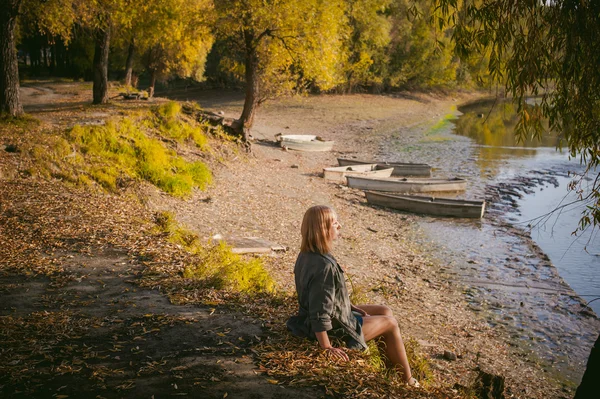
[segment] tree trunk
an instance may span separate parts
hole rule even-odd
[[[57,39],[59,40],[56,46],[57,50],[58,73],[60,76],[64,76],[66,71],[66,62],[65,54],[66,56],[66,51],[64,43],[62,39]]]
[[[55,42],[50,48],[51,52],[50,57],[50,69],[52,74],[54,75],[56,74],[57,58],[56,60],[57,54],[57,47]]]
[[[0,0],[0,113],[7,113],[13,116],[20,116],[23,112],[22,106],[20,102],[19,86],[18,62],[15,41],[15,34],[16,18],[20,9],[21,0]]]
[[[259,65],[258,54],[253,42],[255,37],[250,33],[246,31],[244,34],[246,48],[245,65],[245,78],[246,82],[245,97],[243,112],[239,119],[239,124],[238,128],[241,128],[242,137],[249,150],[249,144],[250,132],[253,125],[255,114],[259,104],[260,86],[258,73]]]
[[[600,335],[591,350],[584,375],[575,395],[574,399],[588,399],[597,398],[600,391],[600,381],[598,377],[600,374]]]
[[[148,94],[149,98],[152,98],[154,94],[156,81],[157,72],[156,69],[151,69],[150,84],[149,88],[148,89]]]
[[[245,99],[243,111],[240,117],[240,121],[244,129],[251,129],[253,125],[256,110],[258,106],[259,94],[260,89],[258,75],[258,61],[255,53],[246,55],[245,69],[246,67],[245,76],[246,83],[245,94]]]
[[[44,44],[43,49],[43,55],[44,69],[48,69],[49,65],[48,60],[48,56],[46,44]]]
[[[132,80],[133,62],[135,50],[135,38],[132,38],[130,42],[128,50],[128,54],[126,62],[126,70],[125,85],[128,86],[128,87],[132,85]]]
[[[95,33],[95,48],[93,66],[93,104],[103,104],[108,102],[108,60],[110,40],[110,26],[103,29],[98,29]]]

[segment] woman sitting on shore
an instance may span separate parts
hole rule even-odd
[[[294,272],[300,312],[287,321],[287,327],[295,335],[316,339],[322,349],[327,350],[333,357],[346,361],[350,360],[344,349],[332,346],[328,334],[344,339],[348,347],[354,349],[367,349],[366,341],[381,337],[384,341],[387,358],[408,385],[418,387],[419,383],[412,376],[405,349],[400,333],[397,321],[388,307],[380,305],[351,305],[346,286],[343,271],[331,253],[333,242],[338,236],[341,226],[333,209],[325,206],[315,206],[308,209],[304,216],[301,228],[302,239],[301,250],[296,262]]]

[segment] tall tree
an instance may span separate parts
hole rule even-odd
[[[145,49],[144,63],[150,74],[151,80],[149,92],[152,96],[157,79],[165,79],[174,75],[199,81],[203,79],[204,70],[207,56],[213,44],[213,36],[211,32],[211,25],[214,21],[213,16],[213,8],[211,0],[153,0],[146,24],[141,27],[140,37],[138,41],[140,49]]]
[[[21,0],[0,0],[0,113],[6,113],[13,116],[20,116],[23,112],[22,106],[20,102],[19,88],[18,60],[16,51],[15,32],[16,22],[21,4]]]
[[[118,12],[127,6],[126,0],[72,0],[76,13],[81,24],[91,30],[93,33],[95,44],[93,64],[93,104],[103,104],[108,102],[108,59],[110,46],[111,32],[114,25],[124,22],[115,17],[117,16],[126,18],[127,14]]]
[[[134,63],[135,47],[135,37],[131,37],[128,47],[125,71],[125,85],[128,87],[132,86],[133,68]]]
[[[390,33],[392,28],[389,7],[392,0],[346,0],[346,13],[351,33],[347,37],[345,44],[348,52],[347,58],[344,64],[347,91],[351,91],[358,86],[381,86],[386,76],[389,59],[387,52],[391,37]]]
[[[248,140],[250,130],[254,122],[256,111],[260,104],[269,98],[311,84],[321,89],[329,89],[335,85],[343,82],[343,74],[339,67],[345,55],[343,47],[343,38],[347,31],[347,22],[344,14],[345,6],[342,0],[324,2],[317,0],[220,0],[214,2],[218,19],[215,26],[217,36],[230,46],[227,56],[223,63],[242,76],[246,84],[244,108],[236,126],[244,139]]]
[[[125,68],[125,86],[132,87],[133,71],[135,63],[140,51],[139,41],[145,30],[156,18],[156,13],[152,11],[153,7],[157,0],[151,0],[143,2],[134,2],[131,0],[123,0],[123,5],[117,9],[117,14],[116,19],[121,22],[114,27],[113,33],[111,41],[118,50],[126,51]]]
[[[435,14],[433,0],[397,0],[390,5],[390,12],[393,26],[391,42],[389,48],[388,84],[394,87],[416,87],[449,86],[455,84],[458,61],[454,56],[454,47],[450,40],[451,26],[433,26],[427,22]]]
[[[212,0],[148,0],[141,4],[137,4],[132,11],[130,7],[125,7],[118,12],[116,16],[121,22],[115,32],[115,44],[122,49],[127,49],[126,74],[126,84],[130,84],[129,79],[135,54],[150,75],[149,95],[153,95],[156,80],[167,79],[172,76],[190,77],[196,80],[203,79],[205,61],[213,42],[211,26],[214,21]],[[127,14],[120,17],[120,13]]]
[[[108,60],[110,45],[111,29],[111,25],[110,21],[107,21],[105,26],[97,27],[94,32],[95,36],[95,45],[93,65],[93,104],[102,104],[107,103],[109,98],[108,93]]]

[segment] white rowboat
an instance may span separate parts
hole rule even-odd
[[[431,177],[431,166],[427,164],[411,163],[389,162],[367,161],[362,161],[351,159],[338,158],[338,162],[340,166],[344,166],[364,164],[377,164],[380,168],[394,167],[393,176],[403,176],[426,177]]]
[[[282,135],[277,137],[281,147],[284,147],[288,149],[300,151],[331,151],[334,143],[334,141],[327,141],[316,135]]]
[[[446,179],[403,178],[375,178],[351,176],[347,176],[348,186],[354,188],[365,190],[404,193],[439,192],[465,191],[466,187],[466,180],[458,178]]]
[[[323,169],[324,178],[328,180],[338,181],[336,182],[346,183],[346,176],[356,176],[379,177],[390,177],[393,171],[393,167],[385,168],[381,168],[376,164],[366,164],[364,165],[343,166],[335,167],[329,167]]]
[[[368,203],[371,204],[413,213],[442,216],[465,218],[482,218],[485,210],[485,201],[478,201],[455,199],[438,198],[432,197],[389,194],[368,191],[365,192]]]

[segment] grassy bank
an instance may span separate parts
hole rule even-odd
[[[110,117],[104,124],[88,126],[77,125],[64,131],[56,130],[48,132],[42,132],[31,140],[22,143],[20,150],[29,166],[21,172],[25,174],[45,178],[56,178],[75,185],[98,187],[114,192],[128,184],[133,180],[140,180],[148,182],[165,192],[178,197],[188,197],[194,188],[205,189],[212,181],[212,175],[206,164],[198,158],[210,156],[211,150],[205,131],[206,127],[184,116],[178,103],[171,102],[155,108]],[[195,146],[198,156],[185,158],[177,153],[177,146]]]

